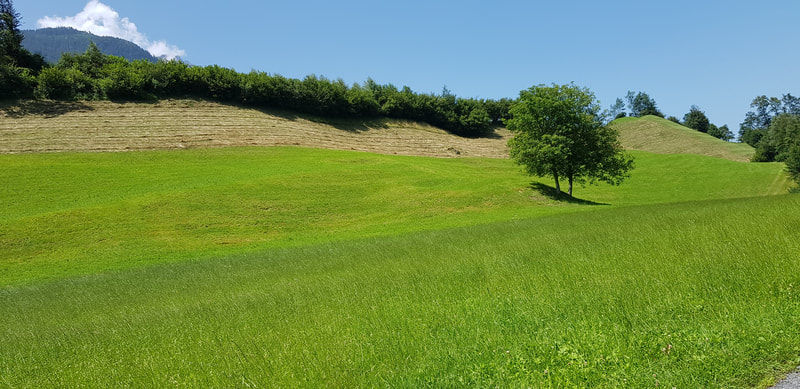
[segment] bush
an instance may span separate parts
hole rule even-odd
[[[241,75],[232,69],[224,68],[216,65],[212,65],[200,69],[199,73],[200,78],[196,80],[196,85],[202,96],[227,102],[240,101],[242,97],[241,86]]]
[[[34,95],[38,98],[43,99],[79,99],[90,100],[98,98],[102,96],[96,84],[96,81],[87,76],[79,70],[70,68],[51,67],[42,70],[37,78],[37,85],[34,91]]]
[[[145,79],[144,88],[145,92],[158,96],[167,97],[183,96],[189,92],[188,87],[189,83],[187,75],[189,66],[181,61],[159,61],[154,64],[146,61],[135,61],[134,66]]]
[[[36,84],[35,78],[31,75],[29,70],[11,65],[0,65],[0,98],[25,98],[33,96],[34,89]]]
[[[713,124],[709,124],[708,134],[722,140],[727,141],[731,141],[734,137],[733,133],[729,129],[727,125],[719,127]]]
[[[767,133],[766,129],[746,128],[742,128],[740,131],[740,135],[739,140],[755,148],[761,141]]]
[[[346,97],[349,107],[349,114],[353,116],[362,117],[368,117],[377,116],[380,111],[380,106],[369,89],[363,88],[357,84],[346,91]]]
[[[485,135],[489,130],[492,122],[487,112],[482,108],[475,108],[460,116],[459,123],[460,127],[455,133],[462,136],[475,137]]]
[[[347,88],[343,81],[332,82],[323,77],[318,77],[314,75],[308,75],[298,86],[297,102],[299,106],[296,109],[310,114],[328,116],[343,116],[349,111],[347,102],[346,93]]]
[[[144,87],[145,83],[144,78],[131,64],[125,62],[104,66],[103,71],[106,77],[100,81],[101,89],[108,98],[115,99],[140,99],[145,97]]]
[[[392,85],[380,85],[369,78],[363,87],[356,84],[349,88],[341,79],[334,81],[312,75],[300,80],[258,72],[244,74],[215,65],[204,67],[191,66],[179,61],[161,61],[154,63],[143,61],[129,62],[121,58],[103,55],[93,44],[84,54],[64,54],[55,68],[46,68],[35,79],[35,89],[32,76],[3,69],[0,80],[5,85],[23,84],[18,88],[4,88],[4,91],[18,90],[25,91],[23,80],[28,80],[28,88],[37,98],[54,99],[137,99],[155,97],[191,96],[267,108],[281,108],[322,116],[345,117],[372,117],[380,115],[401,119],[423,121],[459,135],[478,136],[485,134],[493,123],[499,123],[510,117],[509,110],[513,100],[504,99],[497,101],[458,98],[446,89],[441,95],[417,94],[407,87],[399,90]]]
[[[483,108],[489,116],[492,123],[496,124],[500,124],[507,120],[511,118],[510,113],[510,108],[514,101],[503,97],[502,99],[498,100],[488,100],[482,101]]]
[[[769,162],[774,161],[777,154],[775,148],[770,145],[766,141],[758,142],[754,155],[750,158],[752,162]]]

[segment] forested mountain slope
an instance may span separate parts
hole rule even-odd
[[[85,53],[90,43],[94,42],[102,53],[132,60],[142,59],[154,62],[158,59],[144,49],[129,41],[113,37],[104,37],[66,27],[46,28],[35,30],[23,30],[24,38],[22,45],[31,52],[41,54],[48,62],[53,63],[57,62],[63,53]]]

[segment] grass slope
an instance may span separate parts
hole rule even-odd
[[[351,120],[324,120],[281,111],[263,111],[199,100],[164,100],[154,103],[26,101],[0,103],[0,139],[0,153],[71,151],[117,151],[245,146],[264,146],[291,145],[320,148],[363,151],[387,154],[441,157],[475,157],[508,158],[506,144],[511,134],[505,129],[498,127],[492,137],[468,139],[455,136],[425,124],[383,119],[369,121]],[[749,145],[725,142],[653,115],[640,118],[624,118],[616,120],[611,125],[620,132],[622,145],[629,149],[665,154],[696,154],[747,162],[754,151]]]
[[[403,235],[266,251],[209,260],[156,266],[64,279],[46,284],[0,288],[0,378],[9,387],[82,386],[301,387],[449,387],[456,386],[547,387],[747,387],[770,383],[774,376],[800,363],[800,243],[795,236],[800,224],[800,196],[769,197],[618,208]]]
[[[748,161],[754,152],[753,148],[746,144],[725,142],[711,136],[659,117],[653,116],[646,116],[640,118],[628,117],[615,120],[611,126],[620,132],[620,141],[626,148],[663,154],[690,154],[705,155],[737,161]]]
[[[179,261],[270,247],[281,247],[375,236],[381,236],[608,207],[767,195],[786,192],[787,182],[780,164],[748,164],[701,156],[665,156],[635,151],[638,166],[629,182],[618,188],[605,185],[576,189],[577,196],[600,205],[592,206],[580,201],[560,202],[543,195],[539,188],[554,185],[547,180],[535,181],[521,175],[518,167],[506,159],[438,159],[287,147],[283,148],[242,148],[124,153],[73,153],[0,155],[0,205],[0,285],[97,272],[107,269]]]
[[[671,151],[632,151],[638,167],[625,185],[576,188],[578,199],[548,198],[550,181],[528,179],[507,159],[468,158],[438,159],[291,147],[202,149],[121,153],[0,154],[0,348],[0,386],[190,386],[195,387],[286,386],[743,387],[768,384],[800,362],[800,247],[795,236],[800,223],[800,198],[772,195],[786,192],[788,184],[782,164],[743,164],[744,149],[721,142],[701,143],[694,151],[671,131],[650,141],[679,145]],[[334,149],[356,149],[392,154],[505,156],[505,138],[455,141],[434,129],[386,121],[317,123],[300,118],[201,102],[175,101],[156,104],[76,103],[24,103],[3,106],[0,153],[34,151],[165,149],[237,145],[296,144]],[[641,118],[637,128],[647,128],[648,118]]]
[[[450,157],[462,156],[502,158],[507,156],[506,146],[508,130],[498,128],[493,137],[470,139],[462,138],[425,124],[387,119],[363,120],[325,120],[282,111],[265,111],[197,100],[165,100],[154,103],[27,101],[0,104],[0,153],[71,151],[118,151],[246,146],[265,146],[288,145],[333,149],[365,151],[387,154]]]

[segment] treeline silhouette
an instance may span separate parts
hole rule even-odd
[[[261,108],[274,108],[327,117],[363,118],[386,117],[426,122],[460,136],[475,137],[489,134],[493,124],[501,123],[508,115],[512,100],[508,99],[494,100],[458,98],[445,88],[441,94],[414,93],[409,87],[398,88],[393,85],[380,85],[370,79],[363,83],[349,86],[342,80],[331,80],[313,75],[300,80],[255,71],[244,73],[215,65],[203,67],[190,65],[181,61],[159,61],[154,63],[142,60],[128,61],[122,58],[102,54],[93,43],[84,54],[64,54],[56,65],[44,67],[37,72],[18,72],[16,79],[5,78],[5,97],[69,100],[146,100],[166,98],[194,97]]]

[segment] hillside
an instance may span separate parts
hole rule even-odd
[[[378,118],[369,121],[342,119],[324,119],[278,110],[261,110],[201,100],[183,99],[144,103],[97,101],[80,102],[36,101],[10,102],[0,105],[0,135],[4,139],[0,146],[0,153],[83,151],[161,150],[237,146],[272,146],[289,145],[331,149],[363,151],[397,155],[440,157],[475,157],[508,158],[506,143],[512,134],[504,128],[496,128],[490,137],[463,138],[424,123]],[[619,131],[622,144],[626,149],[663,154],[694,154],[747,162],[753,153],[753,148],[745,144],[726,142],[655,116],[639,118],[621,118],[610,125]]]
[[[364,151],[387,154],[444,157],[460,156],[502,158],[507,156],[506,143],[509,132],[504,129],[497,129],[491,138],[462,138],[426,124],[386,119],[376,119],[370,122],[355,120],[322,120],[311,117],[301,117],[285,111],[265,111],[204,101],[188,100],[165,100],[157,103],[72,102],[36,101],[0,105],[0,138],[0,153],[40,152],[45,151],[112,151],[199,148],[235,146],[267,146],[288,145],[334,149]]]
[[[628,149],[645,151],[662,154],[691,154],[704,155],[744,162],[748,161],[754,152],[753,148],[746,144],[726,142],[662,118],[654,116],[645,116],[640,118],[632,117],[618,119],[612,122],[611,126],[619,131],[621,143]]]
[[[0,378],[8,387],[237,387],[765,387],[800,364],[800,256],[796,232],[800,222],[800,197],[785,194],[789,183],[781,163],[745,163],[704,155],[655,153],[630,149],[637,166],[623,186],[600,185],[577,188],[576,198],[553,195],[550,180],[527,177],[506,155],[507,130],[497,128],[490,138],[464,139],[423,124],[393,120],[327,120],[275,110],[259,110],[196,100],[166,100],[155,103],[24,101],[0,105],[0,318]],[[710,142],[696,149],[707,155],[730,145]],[[444,157],[483,156],[493,158],[428,158],[409,155]],[[308,147],[225,147],[295,145]]]
[[[23,31],[24,38],[22,45],[31,52],[40,54],[45,57],[47,62],[54,63],[58,61],[63,53],[82,53],[86,51],[90,42],[94,42],[102,53],[125,58],[132,61],[142,59],[154,62],[158,59],[132,42],[113,37],[102,37],[86,32],[66,27],[48,28]]]

